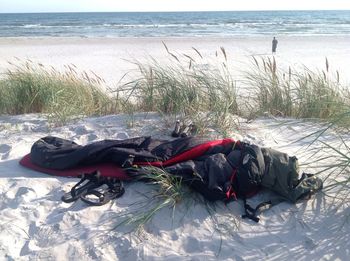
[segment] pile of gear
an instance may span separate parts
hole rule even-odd
[[[322,181],[314,175],[303,173],[300,178],[297,158],[269,148],[265,148],[231,139],[207,140],[191,135],[196,129],[193,124],[186,126],[177,121],[172,136],[180,138],[169,140],[161,140],[150,137],[140,137],[122,140],[103,140],[82,146],[68,140],[50,136],[42,138],[33,144],[30,154],[26,156],[27,161],[23,160],[21,164],[50,174],[64,173],[80,167],[87,167],[89,171],[82,176],[80,181],[67,193],[61,198],[65,202],[71,202],[80,199],[91,205],[101,205],[123,195],[124,191],[122,180],[131,181],[142,175],[144,178],[151,171],[149,166],[160,168],[170,175],[177,177],[189,186],[200,193],[208,200],[212,201],[219,200],[227,202],[233,200],[243,199],[245,210],[244,216],[258,222],[257,213],[264,207],[273,205],[283,201],[288,201],[294,203],[301,199],[308,198],[314,193],[322,188]],[[279,195],[272,200],[263,202],[254,208],[249,205],[246,200],[257,193],[262,188],[268,189]],[[113,164],[110,171],[102,171],[101,164]]]

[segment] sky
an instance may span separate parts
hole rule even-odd
[[[101,12],[105,11],[109,12],[128,11],[223,11],[246,10],[350,10],[350,0],[0,0],[0,13],[51,12]]]

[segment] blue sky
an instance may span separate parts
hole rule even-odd
[[[80,12],[119,11],[204,11],[227,10],[340,10],[350,10],[350,0],[0,0],[0,12],[4,13],[9,12]]]

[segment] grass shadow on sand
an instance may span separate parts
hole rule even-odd
[[[208,259],[216,257],[220,259],[233,258],[239,260],[250,260],[258,258],[265,258],[271,260],[281,260],[288,259],[301,260],[307,257],[318,259],[324,257],[330,259],[345,259],[349,254],[347,245],[350,239],[348,232],[350,211],[345,205],[338,205],[337,200],[320,193],[309,201],[304,201],[294,205],[287,203],[282,203],[273,207],[261,215],[261,223],[239,218],[243,211],[242,202],[207,204],[198,195],[194,193],[180,203],[174,210],[170,207],[161,209],[141,230],[130,232],[130,226],[124,225],[111,230],[121,219],[123,213],[135,211],[135,209],[145,210],[144,205],[137,203],[143,200],[146,204],[155,188],[140,182],[126,185],[126,195],[114,202],[101,207],[87,207],[83,202],[77,202],[70,205],[62,203],[59,199],[64,190],[59,187],[53,188],[50,193],[32,200],[31,204],[38,205],[50,205],[44,219],[44,224],[31,224],[28,231],[29,239],[42,248],[40,252],[44,253],[50,246],[63,244],[71,240],[80,241],[88,248],[93,247],[98,257],[98,249],[112,247],[119,258],[129,258],[144,255],[144,258],[159,260],[165,257],[157,255],[157,249],[164,249],[167,254],[167,259],[174,259],[187,256],[189,252],[193,258]],[[0,163],[0,169],[5,169],[1,173],[1,178],[15,177],[20,178],[43,178],[48,176],[39,173],[29,172],[17,165],[19,160],[10,160]],[[249,202],[254,205],[262,200],[264,193],[260,193],[255,197]],[[24,256],[30,254],[24,246],[22,252]],[[6,174],[6,169],[11,170],[15,175]],[[143,252],[144,246],[151,251]],[[61,181],[66,178],[54,177]]]
[[[350,211],[345,206],[334,204],[329,197],[319,193],[312,200],[300,202],[296,205],[284,203],[275,206],[261,215],[261,223],[239,218],[243,210],[241,202],[233,202],[226,206],[220,203],[210,211],[203,202],[190,200],[177,207],[174,214],[171,209],[162,209],[146,224],[140,230],[131,232],[127,226],[119,226],[110,231],[105,227],[98,233],[102,245],[109,243],[110,236],[123,237],[127,235],[136,250],[147,242],[149,249],[164,248],[168,254],[167,258],[173,258],[184,256],[190,252],[192,257],[203,258],[216,257],[221,259],[232,258],[239,260],[248,260],[265,257],[270,260],[280,260],[295,257],[295,260],[300,260],[307,256],[317,259],[324,256],[343,259],[350,253],[344,247],[350,238],[346,231],[349,224]],[[117,213],[111,209],[102,215],[99,224],[105,224],[108,219],[110,224],[117,223],[121,212]],[[128,208],[122,198],[117,204],[119,211],[122,206]],[[181,248],[175,253],[173,246],[180,244]],[[155,255],[147,255],[147,258],[157,259],[161,257]],[[131,193],[140,188],[141,184],[131,189]],[[253,205],[261,199],[252,199]]]

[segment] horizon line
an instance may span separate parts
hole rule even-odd
[[[317,12],[322,11],[350,11],[350,9],[277,9],[271,10],[265,9],[267,10],[194,10],[172,11],[56,11],[49,11],[27,12],[1,12],[0,10],[0,14],[34,14],[65,13],[176,13],[197,12],[281,12],[286,11],[284,12],[297,11],[313,11]]]

